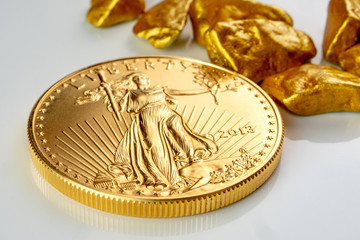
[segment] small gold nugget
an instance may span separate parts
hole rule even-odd
[[[323,54],[325,59],[331,62],[335,63],[339,63],[339,55],[346,50],[358,43],[358,35],[360,28],[360,1],[356,0],[331,0],[329,4],[327,22],[323,44]]]
[[[168,46],[176,40],[184,27],[187,20],[187,13],[192,0],[165,0],[152,8],[141,16],[134,27],[133,32],[139,37],[147,39],[154,47],[159,48],[163,48]]]
[[[254,81],[258,82],[269,76],[286,70],[292,67],[300,65],[316,55],[316,49],[310,37],[303,32],[296,30],[284,22],[261,19],[250,19],[246,20],[242,20],[217,23],[213,29],[207,32],[206,37],[206,45],[211,61],[216,64],[236,71],[244,75]]]
[[[360,44],[358,44],[353,47],[340,54],[339,59],[340,64],[342,68],[346,71],[350,72],[358,76],[360,76]]]
[[[222,1],[214,0],[194,0],[190,7],[189,13],[191,18],[195,41],[199,44],[205,46],[204,34],[218,22],[225,21],[260,18],[265,19],[282,21],[290,25],[294,24],[290,15],[286,11],[279,7],[265,4],[251,0],[220,0]]]
[[[324,65],[318,65],[306,64],[299,67],[292,68],[287,71],[270,77],[265,79],[261,86],[267,93],[280,102],[291,112],[301,115],[309,115],[325,113],[329,112],[346,111],[360,112],[360,78],[347,72],[342,71],[330,66]]]
[[[91,8],[88,12],[87,19],[90,23],[98,27],[106,27],[111,26],[117,24],[121,22],[132,20],[136,18],[144,11],[145,5],[144,0],[92,0],[91,4]]]

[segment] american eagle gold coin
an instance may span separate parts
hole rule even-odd
[[[274,171],[280,159],[283,136],[283,124],[278,109],[270,97],[253,82],[243,76],[223,68],[204,62],[185,58],[161,56],[147,56],[115,60],[98,64],[73,73],[57,82],[38,100],[31,113],[28,124],[28,137],[31,156],[34,164],[44,179],[65,195],[90,207],[117,214],[145,217],[170,217],[185,216],[203,213],[227,206],[247,196],[263,184]]]

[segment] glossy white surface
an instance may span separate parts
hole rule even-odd
[[[87,23],[85,17],[91,0],[34,0],[0,1],[2,13],[0,17],[1,83],[1,135],[0,186],[1,191],[0,206],[0,239],[167,239],[271,239],[359,239],[360,226],[360,113],[334,113],[308,117],[298,117],[281,109],[286,128],[282,159],[278,168],[268,182],[253,194],[239,202],[223,209],[197,216],[172,219],[143,219],[113,215],[90,209],[66,198],[34,176],[27,147],[26,126],[28,115],[32,107],[43,92],[54,83],[71,72],[102,61],[138,55],[170,55],[190,57],[208,61],[206,50],[191,41],[191,25],[187,26],[180,39],[170,48],[163,50],[152,48],[146,41],[136,38],[130,31],[135,22],[130,22],[106,29],[97,29]],[[328,0],[264,0],[264,2],[282,6],[293,17],[296,28],[307,32],[313,39],[319,52],[312,62],[322,63],[321,46],[327,13]],[[147,1],[149,6],[158,1]],[[45,197],[37,185],[42,186]]]

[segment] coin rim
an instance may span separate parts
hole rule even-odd
[[[274,101],[259,86],[249,79],[235,72],[213,64],[199,60],[183,57],[161,56],[157,55],[151,56],[145,56],[122,58],[103,62],[89,66],[74,72],[64,77],[55,83],[48,89],[44,93],[38,100],[32,109],[29,118],[27,131],[30,154],[35,167],[48,183],[67,196],[90,207],[109,212],[132,216],[151,217],[163,217],[186,216],[203,213],[227,206],[249,195],[262,185],[271,175],[276,168],[280,159],[284,135],[284,127],[281,115]],[[239,77],[258,90],[269,103],[277,118],[278,127],[277,138],[267,160],[257,166],[258,170],[245,177],[241,181],[237,181],[230,185],[221,189],[198,194],[194,196],[175,196],[171,198],[167,197],[149,197],[137,196],[115,195],[100,191],[90,186],[86,186],[69,177],[56,169],[41,152],[35,141],[34,131],[32,131],[35,111],[39,104],[48,93],[63,80],[71,77],[81,71],[85,71],[94,67],[118,61],[141,59],[145,58],[174,58],[213,67],[229,73]]]

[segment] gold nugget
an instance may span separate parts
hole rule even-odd
[[[331,0],[329,4],[327,22],[323,44],[323,54],[325,59],[331,62],[335,63],[339,63],[339,55],[346,50],[351,47],[355,45],[358,41],[358,33],[360,29],[360,2],[356,0]]]
[[[300,65],[316,55],[316,49],[310,37],[303,32],[296,30],[284,22],[261,19],[250,19],[246,20],[242,20],[217,23],[213,29],[207,32],[206,37],[206,45],[210,59],[213,63],[236,71],[244,75],[254,81],[258,82],[269,76],[286,70],[292,67]]]
[[[106,27],[114,25],[121,22],[132,20],[136,18],[144,11],[145,5],[144,0],[92,0],[91,4],[91,8],[88,13],[87,20],[92,24],[98,27]]]
[[[353,47],[340,54],[339,59],[340,64],[342,68],[346,71],[350,72],[358,76],[360,76],[360,44],[358,44]]]
[[[333,67],[325,65],[318,65],[306,64],[299,67],[292,68],[287,71],[270,77],[265,79],[261,86],[267,93],[280,102],[291,112],[301,115],[310,115],[330,112],[345,111],[360,112],[360,78],[350,73],[342,71]]]
[[[204,34],[218,22],[223,21],[250,19],[260,18],[265,19],[282,21],[290,25],[294,24],[290,15],[286,11],[279,7],[265,4],[251,0],[220,0],[222,1],[214,0],[194,0],[190,7],[189,13],[191,18],[195,41],[199,44],[205,46]]]
[[[147,39],[154,47],[159,48],[163,48],[168,46],[176,40],[184,27],[187,20],[187,13],[192,0],[165,0],[152,8],[141,16],[136,24],[133,29],[133,32],[139,37]]]

